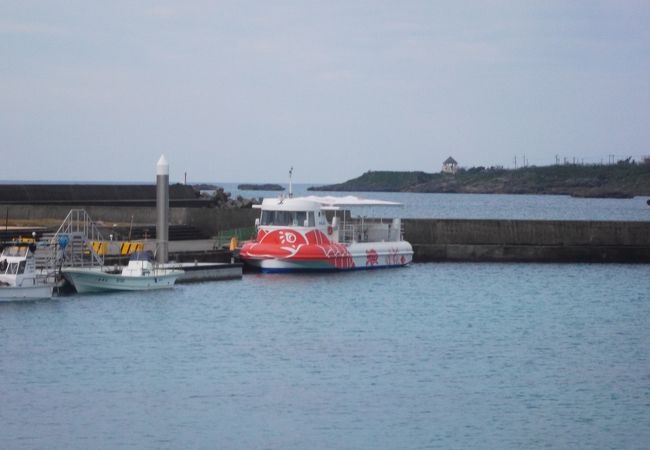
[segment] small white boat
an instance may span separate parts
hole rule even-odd
[[[335,214],[344,206],[400,206],[398,203],[352,197],[310,197],[265,199],[259,207],[261,211],[260,218],[256,220],[257,236],[255,240],[244,243],[239,255],[244,262],[265,272],[277,272],[369,269],[404,266],[411,263],[413,254],[412,246],[402,238],[400,218],[388,220],[360,218],[352,219],[343,210],[340,218]],[[325,212],[335,215],[329,223]]]
[[[117,291],[142,291],[172,288],[178,277],[184,274],[183,270],[158,267],[154,262],[154,257],[151,251],[136,252],[132,255],[128,265],[121,270],[111,271],[105,268],[62,268],[62,274],[75,288],[78,293]]]
[[[0,302],[13,301],[33,300],[51,298],[55,284],[53,280],[48,280],[46,276],[37,274],[35,264],[34,254],[28,245],[12,245],[5,248],[0,256]]]

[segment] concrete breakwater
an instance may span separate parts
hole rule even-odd
[[[542,262],[611,262],[650,263],[650,222],[620,221],[500,220],[472,219],[403,219],[404,236],[414,247],[414,261],[419,262],[431,261]],[[170,224],[193,226],[209,236],[215,236],[221,231],[252,226],[260,211],[251,208],[235,209],[171,207],[170,212]],[[130,223],[132,216],[135,223],[155,224],[156,210],[152,207],[123,207],[89,206],[85,208],[93,219],[109,226],[113,223]],[[0,205],[0,214],[5,213],[10,220],[39,221],[49,221],[51,226],[64,219],[71,207],[60,205]]]
[[[430,219],[404,219],[404,237],[414,246],[414,258],[415,262],[435,261],[547,262],[613,262],[650,263],[650,222],[587,221],[498,220]]]
[[[4,220],[5,216],[9,222],[21,221],[27,223],[46,222],[51,225],[61,222],[72,208],[84,208],[95,221],[109,225],[113,223],[122,224],[128,224],[133,220],[133,224],[156,224],[156,208],[152,206],[148,207],[134,207],[124,206],[118,207],[83,205],[40,205],[18,204],[0,204],[0,218]],[[186,225],[194,227],[209,235],[215,235],[221,231],[235,228],[250,227],[254,224],[255,218],[259,216],[259,210],[249,208],[233,209],[182,207],[170,207],[170,225]]]
[[[0,204],[23,205],[70,205],[85,206],[89,205],[108,206],[155,206],[156,198],[156,185],[144,185],[54,184],[2,184],[0,188]],[[191,186],[176,183],[169,186],[169,200],[171,206],[198,207],[209,206],[213,203],[210,199],[201,197],[199,192]]]

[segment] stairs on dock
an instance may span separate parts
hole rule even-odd
[[[50,235],[43,235],[42,240],[48,243],[50,258],[54,260],[56,265],[63,267],[85,267],[102,266],[104,263],[103,255],[98,254],[94,249],[92,245],[92,241],[103,241],[104,239],[96,225],[85,210],[81,209],[73,209],[68,214],[62,224],[56,232]]]

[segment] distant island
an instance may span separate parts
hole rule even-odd
[[[201,184],[193,184],[192,187],[197,190],[200,191],[213,191],[218,189],[219,187],[215,185],[211,184],[203,183],[199,183]]]
[[[393,192],[450,193],[540,194],[561,195],[569,195],[577,197],[625,198],[650,195],[650,161],[646,160],[642,163],[636,163],[628,159],[617,164],[605,165],[581,165],[569,164],[537,167],[533,166],[516,169],[506,169],[498,167],[474,167],[466,169],[460,168],[455,174],[443,173],[384,171],[369,171],[359,177],[337,184],[309,187],[309,191],[370,191]]]
[[[282,191],[286,188],[278,184],[272,184],[268,183],[266,184],[239,184],[238,187],[239,190],[254,191]]]

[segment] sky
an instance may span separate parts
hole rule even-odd
[[[105,181],[155,181],[155,165],[162,153],[169,162],[171,181],[206,182],[285,182],[292,166],[295,182],[316,183],[342,182],[370,170],[420,170],[437,173],[449,155],[465,167],[521,164],[550,165],[558,159],[591,163],[650,154],[650,0],[579,0],[385,1],[381,0],[175,1],[0,0],[0,180]]]

